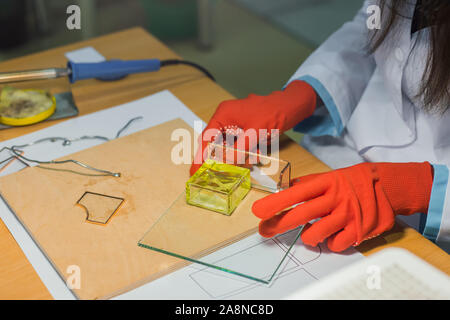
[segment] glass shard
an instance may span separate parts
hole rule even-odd
[[[86,221],[88,222],[100,224],[104,225],[108,223],[111,218],[120,208],[124,202],[123,198],[106,195],[87,191],[83,195],[77,202],[76,204],[82,207],[86,212]]]

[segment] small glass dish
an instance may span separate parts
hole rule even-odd
[[[228,164],[220,163],[210,159],[207,159],[192,177],[186,182],[186,200],[188,204],[204,208],[227,215],[231,215],[241,201],[251,189],[251,181],[249,169]]]

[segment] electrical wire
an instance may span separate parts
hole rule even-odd
[[[160,62],[160,66],[163,67],[167,66],[178,65],[182,64],[183,65],[187,65],[195,68],[201,71],[202,72],[209,78],[213,81],[215,82],[216,81],[215,79],[209,71],[205,68],[193,62],[183,60],[175,59],[169,59],[167,60],[161,60]]]
[[[106,141],[110,141],[111,139],[107,137],[101,136],[83,136],[75,139],[71,139],[63,137],[52,137],[40,139],[30,143],[22,145],[15,145],[9,148],[6,148],[14,154],[14,157],[22,161],[28,162],[37,163],[40,168],[51,170],[68,172],[75,173],[88,176],[107,176],[120,177],[121,174],[93,167],[89,165],[73,159],[63,160],[58,161],[54,160],[48,161],[44,161],[33,159],[23,156],[21,149],[34,145],[45,142],[51,142],[62,141],[62,146],[67,146],[76,141],[97,139]],[[65,164],[67,163],[72,163],[79,166],[89,170],[99,172],[99,174],[92,174],[82,173],[67,169],[63,169],[44,167],[40,165],[47,164]],[[123,131],[127,129],[131,124],[133,122],[137,120],[144,119],[141,116],[130,119],[117,133],[114,139],[119,138]]]

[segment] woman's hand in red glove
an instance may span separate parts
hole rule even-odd
[[[297,124],[308,117],[313,114],[316,104],[316,94],[313,88],[305,82],[297,80],[292,82],[282,91],[276,91],[266,96],[260,96],[252,94],[245,99],[241,99],[225,101],[220,104],[200,138],[199,148],[195,157],[190,171],[191,175],[194,174],[204,161],[204,152],[208,143],[214,141],[217,136],[227,134],[239,136],[249,129],[254,129],[258,135],[260,130],[265,129],[269,134],[270,130],[277,129],[280,134],[292,128]],[[250,148],[247,142],[246,147]],[[257,136],[258,139],[262,138]]]
[[[355,246],[392,228],[395,215],[410,215],[418,212],[427,213],[432,185],[432,167],[428,162],[423,163],[365,163],[321,174],[315,174],[295,179],[292,186],[288,189],[268,196],[255,202],[252,209],[255,215],[262,219],[259,228],[260,234],[266,237],[270,237],[302,225],[306,225],[301,236],[303,242],[308,245],[315,246],[327,239],[327,244],[330,250],[340,252],[351,246]],[[308,222],[319,219],[311,224]]]

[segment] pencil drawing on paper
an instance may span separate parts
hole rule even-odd
[[[295,272],[303,272],[305,277],[314,281],[318,279],[307,270],[304,266],[320,258],[322,254],[322,249],[320,246],[299,251],[292,250],[288,252],[290,241],[297,235],[296,228],[278,236],[268,239],[261,240],[259,243],[244,248],[226,256],[220,259],[224,263],[232,264],[241,262],[244,256],[260,257],[264,260],[264,257],[283,254],[289,252],[283,265],[277,273],[273,281],[291,274]],[[235,276],[209,268],[201,268],[188,275],[190,279],[207,294],[210,298],[217,299],[222,299],[231,298],[236,295],[264,285],[247,279]],[[266,270],[261,267],[261,278],[270,277],[270,272],[266,274]],[[219,260],[214,263],[218,264]]]

